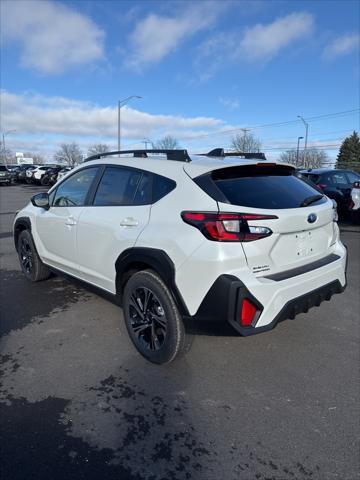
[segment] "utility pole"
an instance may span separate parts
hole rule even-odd
[[[296,166],[298,166],[299,162],[299,144],[300,140],[304,138],[305,137],[299,136],[301,137],[298,137],[297,143],[297,147],[296,162]]]
[[[121,149],[121,107],[127,104],[127,102],[133,98],[137,98],[140,99],[143,97],[136,95],[132,95],[122,100],[118,101],[118,136],[117,134],[118,140],[118,151],[122,150]]]
[[[300,118],[305,126],[305,136],[304,153],[304,167],[307,168],[307,163],[306,165],[307,157],[307,147],[308,135],[308,131],[309,125],[302,116],[299,115],[296,117]]]
[[[149,139],[144,139],[143,142],[144,142],[145,150],[147,150],[147,145],[148,143],[152,144],[151,140]]]
[[[9,130],[5,132],[2,133],[2,139],[3,153],[3,157],[5,166],[7,166],[6,149],[5,142],[5,138],[8,134],[16,132],[16,130],[12,129],[14,130]]]

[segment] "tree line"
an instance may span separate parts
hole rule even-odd
[[[315,147],[311,147],[304,150],[290,149],[280,154],[279,159],[280,161],[291,164],[298,168],[319,168],[330,164],[328,155],[325,151]],[[107,144],[100,143],[91,145],[88,150],[85,156],[76,142],[70,143],[62,143],[54,155],[55,162],[72,167],[81,163],[87,157],[112,150]],[[336,168],[347,168],[360,171],[360,141],[358,133],[354,131],[352,135],[346,138],[341,145],[336,162]],[[262,141],[249,132],[245,130],[243,132],[236,135],[231,139],[230,150],[245,153],[255,153],[260,152],[262,145]],[[152,149],[175,149],[180,148],[179,141],[171,135],[167,135],[156,142],[150,142]],[[1,149],[2,161],[9,163],[16,163],[15,155],[10,149]],[[45,159],[42,155],[29,152],[25,152],[23,156],[33,158],[35,164],[41,164],[45,163]]]

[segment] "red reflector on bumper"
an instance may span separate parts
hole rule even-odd
[[[246,297],[243,301],[242,305],[241,316],[241,324],[244,326],[251,326],[251,324],[254,318],[257,311],[257,309]]]

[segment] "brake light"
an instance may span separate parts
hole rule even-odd
[[[256,307],[249,299],[245,298],[242,303],[241,316],[241,324],[244,326],[251,326],[253,320],[257,311]]]
[[[267,215],[243,213],[223,213],[201,212],[193,212],[185,211],[180,214],[184,222],[200,230],[205,237],[212,241],[233,242],[246,242],[253,241],[270,236],[273,232],[269,227],[249,225],[247,221],[254,221],[276,219],[279,217],[272,215]]]
[[[327,186],[326,184],[318,184],[318,188],[319,187],[323,190],[328,187]]]

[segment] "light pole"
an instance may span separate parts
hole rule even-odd
[[[147,145],[149,142],[152,146],[152,141],[149,139],[147,138],[143,140],[145,148],[146,151],[147,149]]]
[[[306,156],[308,136],[308,129],[309,125],[302,116],[298,115],[297,117],[301,119],[305,126],[305,136],[304,153],[304,166],[306,169]]]
[[[300,140],[304,138],[305,137],[300,136],[299,138],[298,136],[297,145],[297,149],[296,160],[296,164],[298,167],[299,157],[299,144]]]
[[[6,151],[5,142],[5,138],[8,134],[16,132],[16,131],[14,128],[13,130],[9,130],[5,132],[2,133],[3,152],[4,162],[7,167]]]
[[[133,95],[122,100],[118,101],[118,151],[122,150],[121,149],[121,139],[120,141],[121,133],[120,127],[121,123],[121,107],[125,105],[126,105],[127,102],[133,98],[137,98],[139,99],[143,98],[141,96]]]

